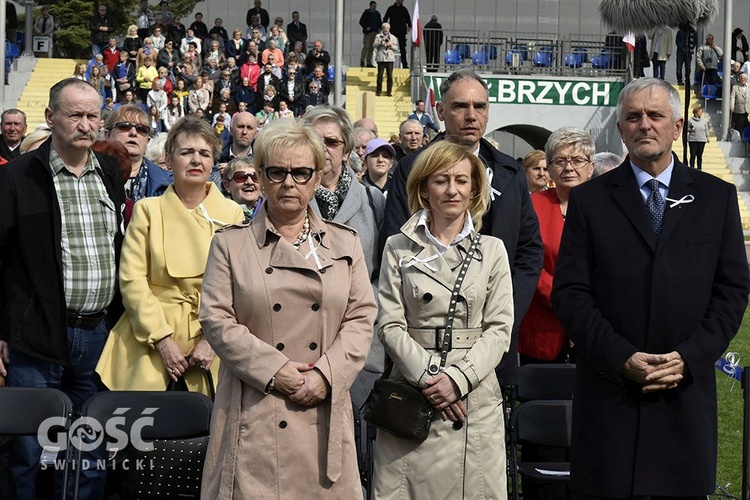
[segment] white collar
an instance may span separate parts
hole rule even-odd
[[[465,220],[464,226],[462,230],[448,246],[447,246],[435,238],[429,230],[428,222],[429,212],[423,208],[419,214],[419,218],[416,225],[416,228],[422,227],[428,240],[432,243],[441,255],[448,251],[450,247],[458,243],[464,239],[470,236],[475,229],[471,216],[467,213]]]

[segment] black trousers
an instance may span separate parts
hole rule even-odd
[[[376,95],[381,95],[383,71],[387,72],[386,73],[387,85],[387,93],[389,96],[392,94],[393,80],[393,70],[394,62],[377,62],[378,68],[377,74],[376,89]]]
[[[401,34],[391,33],[398,39],[399,48],[401,56],[402,68],[408,68],[407,56],[406,33]]]
[[[748,113],[735,113],[737,112],[731,114],[732,118],[731,122],[732,124],[732,128],[742,133],[743,129],[748,125]]]
[[[702,170],[702,157],[706,142],[697,142],[691,141],[688,143],[690,154],[690,159],[689,163],[691,168],[695,168],[696,158],[697,160],[697,166],[698,170]]]
[[[427,63],[427,72],[437,72],[440,64],[440,45],[433,43],[429,44],[425,43]]]

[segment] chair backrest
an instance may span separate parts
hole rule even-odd
[[[607,69],[611,67],[611,54],[603,52],[596,56],[591,59],[591,63],[593,68],[602,69]]]
[[[141,427],[140,436],[145,440],[160,439],[166,440],[175,439],[185,439],[208,435],[213,404],[209,398],[199,393],[175,391],[110,391],[97,394],[85,403],[82,412],[83,416],[94,418],[103,426],[112,417],[124,417],[124,421],[118,428],[129,434],[135,422],[145,416],[153,419],[153,424]]]
[[[550,400],[548,401],[530,401],[522,404],[511,414],[511,429],[513,442],[521,443],[531,443],[543,446],[550,446],[569,447],[571,440],[572,400]]]
[[[473,65],[485,65],[489,63],[489,56],[488,52],[484,50],[476,51],[472,54]]]
[[[564,364],[529,364],[521,366],[518,371],[517,398],[520,401],[545,400],[572,400],[575,381],[575,364]]]
[[[471,49],[469,44],[457,44],[455,48],[459,55],[461,59],[467,59],[471,58]]]
[[[498,50],[497,46],[493,45],[485,44],[484,45],[482,49],[487,52],[488,52],[490,61],[491,60],[496,60],[498,57]]]
[[[746,142],[750,142],[750,126],[745,126],[742,132],[742,141]]]
[[[0,434],[17,435],[36,435],[43,421],[51,417],[59,417],[65,421],[65,426],[67,426],[72,413],[73,406],[69,397],[58,389],[41,388],[0,387],[0,416]]]
[[[458,50],[447,50],[445,54],[444,61],[447,64],[460,64],[461,62],[461,58],[459,53]]]
[[[544,67],[551,67],[552,65],[553,54],[552,47],[542,46],[536,51],[534,55],[533,62],[535,66]]]
[[[702,88],[702,97],[705,99],[714,99],[716,98],[717,90],[717,86],[712,84],[704,84]]]

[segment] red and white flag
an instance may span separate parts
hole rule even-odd
[[[635,36],[631,31],[624,36],[622,40],[626,45],[627,50],[630,52],[634,52],[635,48]]]
[[[422,30],[419,13],[419,9],[418,0],[416,0],[412,20],[412,42],[414,46],[418,47],[421,45],[422,37]]]
[[[434,87],[434,81],[430,78],[430,83],[428,88],[426,97],[425,102],[425,114],[431,117],[436,124],[439,124],[440,121],[437,115],[435,107],[436,103]]]

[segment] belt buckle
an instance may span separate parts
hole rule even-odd
[[[441,352],[442,348],[443,338],[445,334],[445,327],[435,327],[435,349]],[[452,351],[452,335],[449,335],[447,343],[448,341],[447,351]]]

